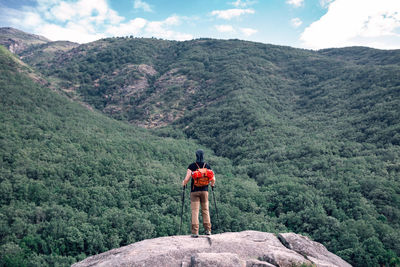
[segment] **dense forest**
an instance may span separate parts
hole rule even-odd
[[[119,122],[85,108],[52,91],[33,82],[29,75],[32,70],[23,66],[4,48],[0,46],[1,126],[1,181],[0,185],[1,203],[1,250],[1,266],[65,266],[91,255],[147,238],[179,234],[181,184],[187,167],[195,158],[195,152],[199,145],[193,141],[159,137],[146,130]],[[204,146],[206,157],[221,181],[228,180],[233,184],[219,188],[217,193],[221,225],[214,225],[216,232],[241,230],[244,226],[265,231],[287,230],[276,219],[268,220],[264,212],[240,211],[242,205],[235,196],[241,196],[255,208],[262,204],[262,195],[254,181],[242,181],[234,173],[231,161],[216,156]],[[183,228],[183,233],[189,234],[189,212],[184,217],[187,227]],[[186,212],[191,208],[186,200]]]
[[[51,47],[52,43],[32,46],[19,54],[30,67],[23,65],[5,49],[1,49],[1,185],[1,265],[66,265],[91,255],[147,238],[178,234],[180,195],[180,182],[198,147],[205,149],[207,159],[217,174],[217,196],[220,223],[214,223],[214,232],[253,230],[272,232],[291,231],[309,236],[355,266],[400,265],[400,160],[400,51],[385,51],[359,47],[313,51],[234,40],[218,40],[204,39],[182,42],[125,37],[106,39],[46,54],[44,46]],[[35,83],[30,77],[37,71],[48,80],[49,87]],[[93,106],[94,112],[74,101]]]

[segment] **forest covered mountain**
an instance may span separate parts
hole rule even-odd
[[[50,42],[27,46],[17,54],[27,65],[23,66],[5,49],[1,50],[1,145],[2,165],[1,186],[2,264],[8,264],[14,260],[35,264],[69,264],[87,256],[143,239],[177,233],[180,182],[197,146],[206,149],[207,157],[217,174],[221,221],[217,231],[259,230],[273,232],[292,231],[309,235],[354,266],[400,265],[400,180],[400,50],[388,51],[359,47],[313,51],[235,40],[201,39],[183,42],[124,37],[105,39],[82,45],[63,42]],[[48,80],[48,86],[35,84],[28,76],[36,71]],[[69,100],[64,96],[90,107],[93,111]]]

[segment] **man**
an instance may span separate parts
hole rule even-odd
[[[189,165],[185,179],[182,182],[182,186],[184,186],[188,183],[191,177],[191,192],[190,196],[192,213],[191,228],[192,237],[198,237],[199,231],[199,207],[201,204],[201,209],[203,221],[203,225],[205,230],[206,235],[211,235],[211,224],[209,212],[208,191],[208,184],[204,186],[195,186],[194,180],[192,177],[192,173],[202,168],[207,168],[205,169],[212,170],[209,164],[204,162],[204,151],[200,149],[196,151],[196,162]],[[215,177],[216,176],[212,175],[211,186],[214,187],[215,183]]]

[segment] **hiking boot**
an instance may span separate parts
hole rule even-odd
[[[211,231],[209,230],[204,233],[207,235],[211,235]]]
[[[198,238],[198,234],[191,234],[191,237],[194,238]]]

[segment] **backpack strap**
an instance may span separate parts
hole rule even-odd
[[[200,169],[200,167],[197,163],[196,161],[195,164],[196,164],[198,169]],[[204,161],[203,168],[206,168],[206,163]]]

